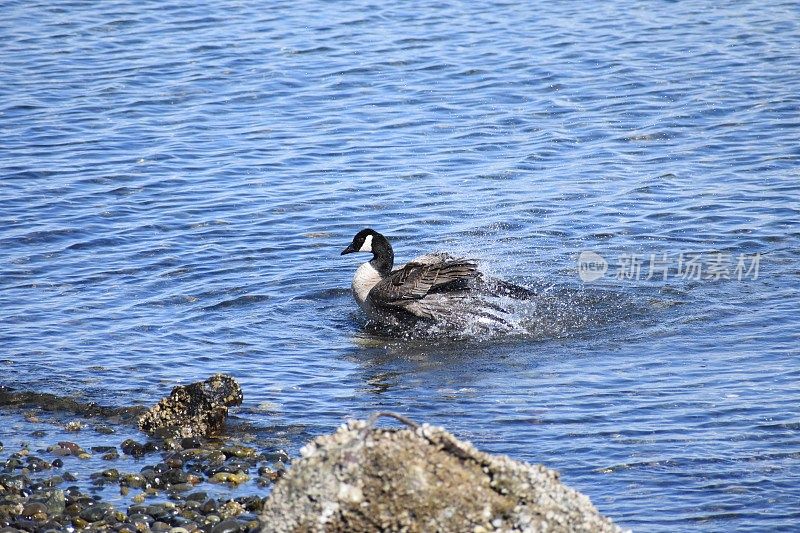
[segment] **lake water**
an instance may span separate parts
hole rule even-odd
[[[225,371],[241,381],[246,399],[233,420],[281,440],[292,453],[310,437],[331,431],[346,419],[386,409],[445,427],[487,451],[548,465],[621,525],[643,531],[797,530],[800,518],[800,10],[795,2],[737,2],[727,7],[698,2],[533,3],[497,2],[218,2],[209,7],[169,0],[162,2],[4,2],[0,7],[0,354],[4,386],[69,396],[113,406],[154,403],[173,386]],[[399,262],[439,248],[474,257],[492,274],[535,287],[541,294],[524,331],[452,341],[393,339],[373,336],[348,291],[357,258],[338,254],[365,225],[391,236]],[[1,437],[8,448],[26,439],[32,423],[6,409]],[[609,263],[605,277],[584,283],[578,273],[578,256],[592,250]]]

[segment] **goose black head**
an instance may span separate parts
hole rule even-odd
[[[365,228],[357,233],[354,237],[350,245],[345,248],[340,255],[344,255],[357,252],[373,253],[373,259],[370,261],[377,270],[382,271],[389,269],[390,270],[393,264],[393,250],[387,239],[381,234],[370,228]]]
[[[374,253],[373,248],[373,242],[376,236],[385,240],[385,238],[377,232],[370,228],[366,228],[358,232],[354,237],[350,245],[341,252],[341,255],[358,252],[365,252]]]

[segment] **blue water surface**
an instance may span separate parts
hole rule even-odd
[[[11,0],[0,5],[0,384],[118,406],[154,403],[173,386],[227,371],[242,383],[246,400],[234,418],[282,438],[293,453],[311,436],[330,432],[348,418],[388,409],[445,427],[487,451],[547,464],[621,525],[643,531],[797,530],[800,517],[800,9],[796,2],[544,2],[370,1],[322,2],[52,2]],[[357,261],[338,252],[366,225],[390,235],[400,262],[438,248],[478,258],[492,274],[539,288],[540,296],[520,333],[436,341],[386,338],[371,334],[347,289]],[[609,262],[604,278],[585,284],[578,275],[578,256],[591,249]],[[31,429],[24,420],[0,432],[7,445]],[[666,259],[667,275],[649,275],[651,255]],[[693,256],[702,269],[698,280],[685,265]]]

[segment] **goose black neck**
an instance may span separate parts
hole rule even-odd
[[[390,273],[393,266],[394,257],[393,250],[388,240],[383,236],[379,234],[374,234],[372,242],[372,247],[373,257],[370,263],[381,275],[387,275]]]

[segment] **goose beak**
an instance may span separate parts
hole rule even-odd
[[[343,250],[340,255],[344,255],[356,252],[357,250],[353,247],[352,242],[348,247]]]

